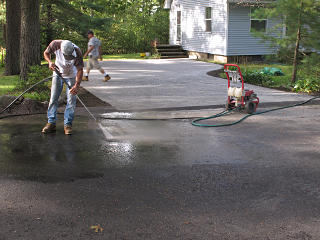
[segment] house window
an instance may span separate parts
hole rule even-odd
[[[250,27],[250,32],[266,32],[267,28],[267,18],[258,16],[256,16],[255,11],[259,8],[251,8],[250,19],[251,24]]]
[[[212,8],[210,7],[206,7],[205,11],[206,10],[205,22],[206,24],[206,32],[212,32]]]
[[[181,11],[177,11],[177,41],[181,41]]]

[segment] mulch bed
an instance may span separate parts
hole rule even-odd
[[[223,68],[221,69],[215,70],[208,72],[207,71],[207,75],[215,77],[221,78],[220,74],[223,73],[224,73],[224,69]]]
[[[78,93],[79,98],[84,102],[87,107],[111,107],[111,105],[110,104],[103,101],[95,96],[85,89],[81,87]],[[82,105],[81,104],[77,104],[77,107],[82,107]]]

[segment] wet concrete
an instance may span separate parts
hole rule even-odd
[[[40,131],[45,121],[45,116],[20,117],[0,120],[0,239],[155,239],[320,239],[320,169],[319,106],[313,105],[252,117],[243,123],[229,128],[199,128],[191,126],[190,119],[158,120],[102,119],[100,123],[103,131],[86,117],[77,115],[74,125],[74,135],[66,137],[61,123],[56,134],[43,136]],[[102,233],[94,233],[89,226],[99,224],[105,229]],[[232,121],[241,115],[232,115],[219,121]],[[174,113],[180,116],[184,113]]]

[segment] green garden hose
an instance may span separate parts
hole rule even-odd
[[[217,114],[207,117],[199,118],[193,121],[192,120],[192,125],[200,127],[222,127],[235,125],[239,123],[252,116],[259,115],[274,111],[290,108],[300,106],[308,103],[316,99],[320,98],[320,96],[315,96],[317,97],[310,98],[310,99],[303,102],[292,105],[285,106],[271,109],[259,112],[254,112],[256,113],[249,114],[236,121],[230,123],[220,124],[210,125],[212,124],[202,124],[197,122],[216,118],[221,117],[234,111],[240,108],[235,108],[231,110],[227,110]]]

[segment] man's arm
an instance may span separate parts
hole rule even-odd
[[[80,86],[81,81],[83,76],[83,68],[79,68],[77,71],[76,80],[76,82],[74,86],[70,89],[70,93],[74,95],[76,95],[78,93]]]
[[[94,46],[90,46],[83,56],[83,58],[87,58],[86,57],[94,48]]]
[[[45,51],[44,52],[44,56],[45,60],[49,63],[49,68],[54,71],[54,70],[56,66],[51,60],[51,55],[47,50]]]
[[[56,67],[56,66],[51,60],[51,55],[55,53],[59,48],[60,50],[62,40],[53,40],[48,46],[44,52],[44,56],[45,60],[49,63],[49,68],[54,71],[54,70]]]

